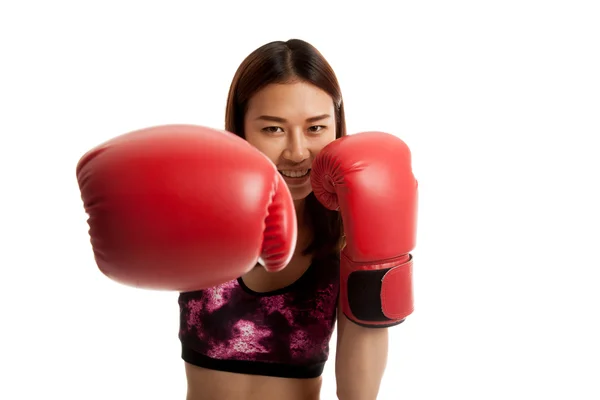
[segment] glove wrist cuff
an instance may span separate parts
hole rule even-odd
[[[412,256],[407,254],[392,260],[386,260],[382,262],[356,263],[342,253],[341,262],[341,294],[344,314],[351,320],[359,325],[371,327],[387,327],[397,325],[413,312]]]

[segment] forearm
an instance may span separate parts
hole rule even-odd
[[[345,316],[341,316],[340,320],[336,355],[336,369],[337,395],[339,400],[376,400],[387,362],[388,344],[388,328],[367,328],[359,326],[347,320]]]

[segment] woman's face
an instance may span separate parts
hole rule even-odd
[[[272,160],[285,180],[294,200],[302,200],[311,193],[310,172],[313,161],[322,148],[336,139],[335,112],[333,101],[328,93],[313,85],[302,82],[284,84],[275,84],[269,85],[258,92],[250,99],[244,121],[245,139]]]

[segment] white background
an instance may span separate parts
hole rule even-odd
[[[297,37],[313,43],[334,66],[344,92],[349,131],[384,130],[403,138],[413,151],[415,173],[420,183],[419,237],[415,257],[416,311],[405,324],[391,330],[391,352],[379,399],[600,399],[599,296],[600,240],[599,150],[600,118],[600,14],[593,1],[478,1],[358,2],[310,2],[256,1],[243,3],[187,1],[13,1],[3,2],[0,11],[0,164],[0,296],[0,399],[185,399],[185,377],[179,353],[177,294],[139,291],[117,285],[103,276],[95,266],[87,232],[87,224],[75,178],[75,166],[82,153],[102,141],[134,129],[165,123],[193,123],[222,128],[226,95],[235,70],[248,53],[266,42]],[[331,357],[324,375],[323,399],[335,399],[334,339]]]

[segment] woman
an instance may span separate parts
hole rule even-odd
[[[310,174],[311,162],[326,145],[346,134],[342,95],[334,72],[323,56],[310,44],[300,40],[271,42],[255,50],[242,62],[231,84],[226,111],[226,129],[245,139],[275,163],[287,184],[294,201],[298,225],[298,245],[290,263],[281,272],[269,273],[258,267],[238,279],[207,290],[181,293],[179,301],[181,312],[180,338],[188,385],[188,400],[215,399],[319,399],[322,372],[329,353],[329,344],[336,322],[338,327],[336,365],[337,394],[340,399],[376,399],[387,358],[387,329],[367,329],[350,322],[338,309],[339,291],[339,259],[343,241],[343,229],[339,213],[325,209],[316,199],[311,189]]]

